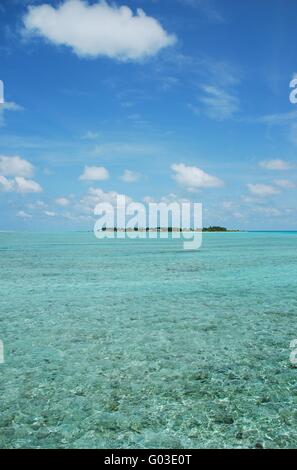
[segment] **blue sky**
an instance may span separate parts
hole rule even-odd
[[[229,0],[120,0],[109,2],[70,0],[66,1],[2,0],[0,7],[0,77],[5,87],[5,103],[0,110],[0,230],[20,230],[93,229],[92,210],[96,202],[112,200],[118,192],[136,201],[169,201],[186,199],[204,203],[204,225],[215,224],[244,229],[296,229],[297,157],[297,105],[289,101],[289,84],[297,69],[297,45],[296,36],[297,4],[295,0],[268,0],[241,2]]]

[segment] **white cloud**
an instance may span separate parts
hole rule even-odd
[[[204,108],[205,114],[212,119],[221,120],[225,120],[233,117],[233,116],[239,109],[239,102],[238,98],[226,91],[216,86],[210,85],[206,85],[201,88],[205,94],[198,99],[202,104]]]
[[[174,193],[169,193],[161,198],[160,202],[166,203],[167,204],[176,203],[176,202],[180,204],[183,203],[187,203],[191,202],[189,200],[185,198],[181,198]]]
[[[42,192],[42,187],[36,182],[32,180],[30,180],[20,176],[18,176],[12,179],[9,179],[1,175],[0,176],[0,189],[5,192],[31,193],[37,193]]]
[[[12,180],[7,179],[5,176],[0,175],[0,186],[1,190],[5,192],[9,192],[14,190],[14,181]]]
[[[293,166],[291,163],[290,163],[280,159],[273,159],[271,160],[263,161],[259,163],[260,166],[265,169],[270,170],[288,170],[294,167]]]
[[[93,214],[95,208],[98,203],[109,203],[114,206],[115,206],[117,202],[117,197],[121,195],[114,191],[104,192],[101,188],[96,188],[90,187],[86,195],[81,199],[77,207],[78,210],[85,213],[89,213]],[[127,204],[131,203],[133,200],[129,197],[125,195]]]
[[[16,187],[16,191],[22,193],[37,193],[42,192],[42,189],[40,185],[36,182],[32,180],[26,179],[24,177],[18,176],[15,179]]]
[[[24,18],[25,32],[32,35],[44,37],[55,45],[64,45],[70,47],[74,53],[81,57],[92,57],[104,56],[120,60],[137,60],[154,55],[162,49],[175,43],[176,37],[167,33],[155,18],[147,16],[141,9],[137,9],[136,14],[127,6],[110,5],[104,0],[90,5],[88,2],[80,0],[67,0],[56,8],[46,4],[30,7]]]
[[[33,175],[33,167],[31,163],[23,159],[18,156],[10,156],[12,157],[0,155],[0,174],[7,176],[16,176],[29,177]]]
[[[24,219],[31,219],[32,217],[33,216],[29,214],[22,210],[17,213],[17,217]]]
[[[2,109],[6,110],[15,111],[23,111],[24,109],[23,107],[14,102],[4,102],[3,106],[2,104]]]
[[[297,144],[297,111],[288,111],[290,112],[284,113],[272,114],[260,117],[253,120],[252,121],[261,123],[266,124],[269,126],[281,126],[285,128],[288,134],[289,141],[295,145]]]
[[[174,193],[169,193],[168,195],[162,196],[159,202],[161,202],[167,204],[172,204],[170,203],[180,202],[180,200],[176,194]]]
[[[45,211],[44,214],[49,217],[56,217],[57,215],[55,212],[51,211]]]
[[[38,209],[36,210],[38,210],[46,208],[47,206],[44,201],[41,200],[37,200],[36,202],[28,204],[27,207],[31,209],[32,210]]]
[[[153,203],[157,202],[154,200],[156,199],[150,196],[145,196],[143,199],[143,202],[146,204]]]
[[[93,166],[93,167],[86,166],[83,173],[79,178],[80,180],[85,181],[101,181],[106,180],[109,178],[109,174],[108,170],[103,167],[97,167]]]
[[[210,81],[212,85],[216,85],[219,87],[224,87],[233,86],[239,84],[241,80],[242,72],[238,67],[228,62],[215,60],[208,56],[203,56],[198,59],[198,64],[200,68],[202,75]]]
[[[264,197],[274,195],[279,193],[280,191],[272,186],[264,184],[248,184],[247,186],[251,194],[252,194],[256,196]]]
[[[173,177],[177,183],[184,187],[189,191],[194,191],[198,190],[202,188],[219,187],[223,186],[223,181],[216,177],[208,174],[199,168],[197,167],[186,166],[185,164],[182,163],[178,164],[174,164],[170,167],[175,173]]]
[[[292,189],[296,188],[296,184],[293,182],[289,180],[285,179],[279,179],[274,181],[274,183],[278,186],[285,189]]]
[[[67,207],[69,204],[70,203],[69,199],[68,199],[64,197],[60,197],[61,198],[57,198],[55,201],[56,204],[62,207]]]
[[[133,183],[139,180],[140,178],[140,174],[136,172],[134,172],[130,170],[125,170],[123,174],[120,179],[125,182],[128,183]]]
[[[258,122],[271,125],[285,125],[297,119],[297,112],[295,111],[289,111],[291,112],[266,115],[256,119],[255,121]]]
[[[5,122],[4,119],[4,115],[5,111],[22,111],[24,108],[21,106],[13,102],[3,102],[5,103],[0,103],[0,127],[4,126]]]

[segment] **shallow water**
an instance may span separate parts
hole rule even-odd
[[[289,360],[291,339],[297,338],[296,314],[297,310],[297,233],[287,233],[249,233],[205,234],[202,249],[196,252],[185,252],[179,240],[96,240],[92,233],[52,234],[28,234],[0,233],[0,338],[4,343],[5,363],[0,365],[0,448],[180,448],[255,447],[259,443],[265,447],[297,447],[297,368],[292,367]]]

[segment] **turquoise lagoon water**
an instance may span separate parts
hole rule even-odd
[[[0,334],[5,350],[5,363],[0,365],[0,448],[210,448],[297,447],[297,370],[289,363],[290,341],[297,337],[297,233],[249,233],[205,234],[202,249],[196,252],[185,252],[179,240],[96,240],[92,233],[44,234],[30,234],[0,233],[0,280],[1,298]]]

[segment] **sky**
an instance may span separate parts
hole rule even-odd
[[[203,225],[223,225],[231,229],[256,230],[297,230],[297,104],[290,101],[290,83],[297,71],[297,2],[293,0],[252,0],[245,2],[230,0],[118,0],[114,1],[68,0],[0,0],[0,78],[3,82],[5,103],[0,106],[0,230],[92,230],[94,223],[93,209],[98,202],[113,202],[119,193],[136,202],[168,202],[189,200],[203,203]]]

